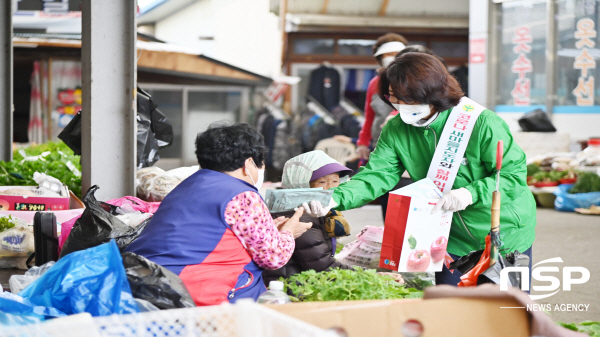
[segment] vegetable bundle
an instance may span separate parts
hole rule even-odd
[[[413,288],[407,288],[397,282],[390,276],[377,274],[375,270],[364,270],[358,267],[351,270],[345,270],[337,268],[330,271],[317,273],[316,271],[312,270],[307,271],[294,275],[287,279],[279,279],[285,283],[285,291],[290,290],[297,297],[292,297],[292,301],[328,301],[351,300],[388,299],[419,298],[423,295],[422,291],[417,290]]]
[[[579,193],[600,192],[600,176],[592,172],[584,172],[579,174],[577,182],[574,185],[568,192],[572,194]]]
[[[38,184],[33,180],[33,174],[36,172],[44,173],[58,179],[79,197],[81,196],[81,172],[80,156],[76,156],[70,148],[60,140],[59,142],[50,142],[26,148],[13,153],[13,160],[9,162],[0,161],[0,186],[34,186]],[[27,159],[20,154],[23,150]]]
[[[600,337],[600,322],[594,321],[585,321],[580,323],[565,323],[559,322],[558,324],[563,327],[571,330],[580,332],[588,334],[590,336],[596,337]]]

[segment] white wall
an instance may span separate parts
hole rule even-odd
[[[265,76],[275,76],[280,73],[281,65],[281,35],[277,16],[269,11],[269,0],[201,0],[156,23],[155,28],[156,37],[165,41],[183,45],[200,50],[204,55]],[[213,37],[215,40],[200,40],[200,37]]]

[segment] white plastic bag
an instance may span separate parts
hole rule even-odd
[[[344,263],[353,266],[357,266],[369,269],[377,269],[379,265],[382,241],[383,241],[383,227],[365,226],[361,232],[357,236],[357,240],[351,242],[344,246],[340,253],[336,254],[335,258]]]
[[[138,189],[137,187],[138,196],[143,199],[150,202],[160,202],[180,183],[191,175],[198,171],[199,167],[197,166],[193,166],[191,167],[182,167],[175,169],[166,172],[159,168],[151,167],[145,168],[138,170],[136,174],[138,181]]]
[[[17,294],[42,275],[55,264],[55,261],[51,261],[41,266],[35,266],[30,269],[23,275],[12,275],[9,280],[10,289],[13,294]]]

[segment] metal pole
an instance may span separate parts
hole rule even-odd
[[[555,66],[557,50],[557,31],[556,18],[557,12],[555,0],[547,0],[547,15],[546,52],[545,50],[546,58],[545,68],[546,70],[546,98],[545,102],[546,106],[546,111],[551,121],[553,117],[553,110],[556,99],[556,66]]]
[[[13,29],[12,25],[13,1],[2,1],[0,5],[0,51],[1,55],[0,60],[0,160],[8,161],[12,160],[13,122],[13,50],[12,41]]]
[[[82,115],[82,186],[84,193],[91,185],[98,185],[100,189],[97,198],[103,200],[135,194],[136,144],[136,2],[119,0],[84,0],[82,6],[82,96],[83,102]]]

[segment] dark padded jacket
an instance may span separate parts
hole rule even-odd
[[[301,222],[312,222],[313,226],[302,235],[295,240],[295,249],[292,256],[287,264],[281,268],[276,270],[265,270],[262,275],[267,286],[271,280],[277,280],[281,277],[287,278],[295,274],[312,269],[319,272],[334,268],[351,269],[352,267],[342,263],[335,259],[332,254],[332,241],[325,229],[325,217],[315,218],[309,216],[305,214],[300,219]],[[273,219],[282,216],[291,217],[295,212],[291,212],[272,213]]]

